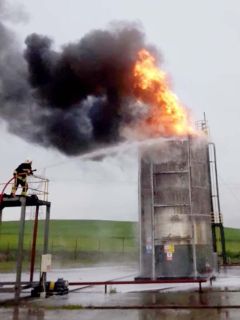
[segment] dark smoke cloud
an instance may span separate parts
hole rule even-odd
[[[45,36],[34,34],[28,36],[25,42],[26,46],[24,53],[19,50],[13,33],[0,22],[0,116],[7,121],[9,130],[29,141],[37,143],[47,147],[53,147],[69,155],[76,155],[107,144],[112,144],[122,139],[121,129],[136,122],[141,115],[134,111],[134,98],[131,78],[133,66],[139,49],[146,46],[144,34],[133,24],[118,24],[107,30],[96,30],[87,34],[78,42],[66,45],[59,51],[53,50],[53,41]],[[3,2],[0,0],[0,9]]]
[[[22,54],[20,51],[18,42],[13,32],[8,29],[4,24],[3,21],[12,17],[12,12],[4,0],[0,0],[0,116],[8,122],[10,131],[18,131],[16,127],[24,127],[26,116],[24,117],[25,112],[31,103],[32,97],[31,99],[30,87],[27,78],[28,77],[27,66]],[[13,12],[17,20],[17,12]],[[19,17],[20,20],[21,13]]]

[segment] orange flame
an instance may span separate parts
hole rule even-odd
[[[145,124],[148,126],[152,134],[163,136],[183,136],[189,134],[193,134],[195,130],[191,125],[187,111],[181,104],[177,97],[170,89],[166,78],[166,74],[161,70],[157,68],[155,58],[145,49],[143,49],[138,52],[138,58],[133,70],[134,80],[134,87],[135,93],[138,99],[149,106],[149,113]]]

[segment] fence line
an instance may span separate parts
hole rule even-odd
[[[49,243],[49,253],[56,255],[66,254],[66,253],[74,259],[77,259],[79,254],[84,253],[95,254],[93,253],[104,254],[110,254],[114,253],[119,254],[136,253],[138,250],[137,239],[133,237],[119,237],[116,236],[112,237],[78,237],[72,238],[67,241],[61,238],[50,238]],[[17,250],[17,237],[11,238],[12,235],[8,235],[12,240],[3,241],[5,237],[1,234],[0,249],[0,263],[3,259],[4,261],[15,258]],[[24,248],[24,253],[25,259],[30,259],[31,248],[32,242],[28,234],[28,237],[25,237]],[[41,237],[37,243],[37,252],[41,254],[42,248],[42,241]]]

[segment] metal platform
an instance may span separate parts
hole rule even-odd
[[[50,206],[50,202],[48,201],[42,200],[40,199],[36,196],[24,196],[18,195],[14,197],[4,194],[1,201],[0,206],[0,210],[11,207],[21,207],[22,203],[20,199],[25,198],[26,201],[25,206]]]

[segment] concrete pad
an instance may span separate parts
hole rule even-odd
[[[84,320],[97,319],[112,319],[116,320],[120,319],[133,320],[168,319],[202,320],[205,316],[207,320],[224,319],[235,319],[239,320],[240,304],[240,267],[227,268],[220,273],[211,288],[209,283],[203,285],[203,293],[199,293],[197,284],[131,285],[112,286],[112,292],[117,291],[116,293],[112,293],[104,294],[104,290],[103,286],[87,288],[79,288],[74,287],[70,288],[71,292],[65,296],[53,296],[46,299],[36,299],[26,300],[21,303],[19,307],[10,307],[0,308],[0,319],[23,320],[31,319],[29,320],[62,319],[66,320],[80,319]],[[58,270],[53,271],[49,276],[57,278],[61,275],[65,279],[73,281],[107,280],[117,278],[132,279],[137,272],[136,269],[129,267],[95,267],[89,268]],[[5,306],[2,302],[0,306]]]

